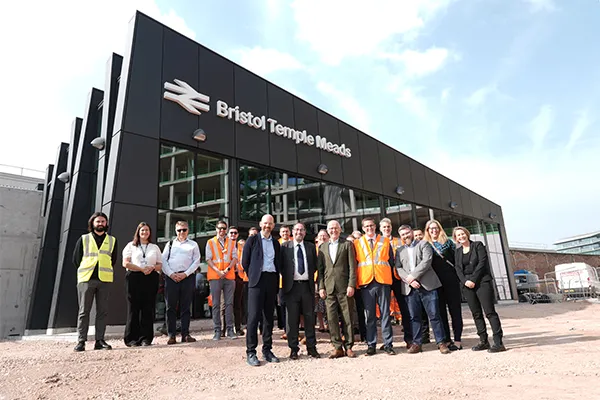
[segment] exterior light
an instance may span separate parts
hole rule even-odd
[[[104,150],[105,146],[106,143],[104,138],[100,137],[96,137],[98,138],[93,139],[90,143],[93,147],[101,151]]]
[[[63,172],[57,176],[58,180],[59,180],[64,183],[68,183],[70,179],[70,173],[68,172]]]
[[[327,174],[328,170],[328,169],[327,165],[323,164],[320,164],[317,169],[318,173],[322,174],[323,175]]]
[[[398,194],[400,196],[404,194],[405,193],[405,189],[401,186],[397,186],[395,190],[396,194]]]
[[[497,216],[495,213],[491,212],[488,214],[488,215],[490,219],[495,219]]]
[[[193,135],[193,139],[199,142],[204,142],[206,139],[206,134],[203,129],[198,129],[194,131]]]
[[[449,203],[449,207],[452,209],[454,209],[458,207],[458,203],[453,201],[450,201]]]

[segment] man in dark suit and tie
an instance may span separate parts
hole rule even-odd
[[[256,348],[258,344],[258,337],[257,332],[259,321],[264,320],[262,333],[263,343],[262,351],[264,360],[268,362],[279,362],[279,360],[272,352],[273,315],[278,293],[280,266],[280,244],[272,237],[271,232],[274,226],[273,216],[267,214],[262,217],[260,224],[261,230],[259,234],[249,237],[243,249],[242,265],[248,276],[248,318],[246,342],[247,350],[247,363],[252,366],[260,366],[256,353]]]
[[[319,293],[321,298],[325,299],[331,339],[334,350],[330,353],[329,358],[339,358],[345,355],[351,358],[356,357],[352,349],[354,342],[352,319],[354,304],[353,298],[356,284],[356,259],[353,243],[345,240],[340,240],[341,227],[338,221],[333,220],[328,223],[327,230],[331,240],[320,245],[317,265],[318,269]],[[338,307],[341,311],[344,330],[345,342],[342,341],[339,326],[339,318]]]
[[[301,312],[304,318],[305,333],[307,348],[307,352],[311,357],[320,358],[316,348],[314,301],[315,290],[314,277],[317,261],[316,249],[314,244],[304,240],[306,229],[304,223],[296,223],[292,231],[293,239],[281,244],[282,261],[281,262],[282,288],[287,317],[286,328],[288,344],[291,350],[290,359],[297,360],[299,349],[298,342],[299,325]]]

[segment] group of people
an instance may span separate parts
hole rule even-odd
[[[422,344],[429,342],[429,324],[439,350],[443,355],[461,349],[463,327],[461,301],[465,298],[472,313],[480,341],[471,350],[504,351],[501,324],[494,307],[495,295],[487,251],[483,243],[471,240],[469,231],[463,227],[454,227],[452,242],[436,219],[428,221],[423,232],[404,224],[398,228],[399,237],[392,237],[392,222],[386,217],[379,222],[379,235],[374,218],[362,219],[362,232],[355,231],[342,240],[342,228],[337,220],[328,221],[327,229],[319,232],[314,243],[305,239],[307,231],[303,223],[281,227],[279,241],[273,237],[274,218],[267,214],[260,219],[260,230],[252,228],[246,241],[238,240],[239,230],[223,221],[217,223],[215,236],[207,242],[205,255],[212,305],[214,340],[235,339],[244,334],[242,326],[246,320],[246,345],[247,363],[252,366],[260,365],[257,353],[259,329],[262,335],[262,357],[267,362],[279,362],[272,350],[275,309],[283,322],[291,359],[299,359],[300,343],[305,344],[308,356],[318,358],[315,328],[318,319],[320,331],[325,331],[323,319],[327,321],[333,348],[328,358],[357,357],[353,350],[355,332],[367,343],[366,356],[377,353],[377,325],[380,320],[383,344],[379,349],[390,355],[395,355],[390,308],[395,301],[401,312],[405,346],[410,354],[422,352]],[[128,315],[124,338],[126,346],[152,345],[154,308],[160,273],[164,275],[168,344],[175,344],[177,313],[181,319],[181,342],[195,342],[189,331],[191,305],[196,281],[195,277],[201,258],[198,243],[188,238],[188,222],[177,221],[176,238],[166,244],[162,252],[152,241],[150,225],[141,222],[123,252],[123,267],[127,269],[126,280],[128,303]],[[117,240],[106,233],[108,225],[106,214],[96,213],[89,219],[88,232],[79,239],[73,257],[78,276],[79,310],[77,351],[84,351],[92,302],[96,298],[96,349],[111,349],[104,339],[109,284],[113,279],[113,266],[116,262]],[[489,342],[484,316],[489,320],[493,334],[493,345]],[[300,326],[304,328],[304,338],[300,341]]]

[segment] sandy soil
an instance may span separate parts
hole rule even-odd
[[[89,351],[74,354],[71,342],[37,341],[0,341],[0,399],[238,399],[303,399],[328,398],[392,399],[600,399],[600,305],[583,302],[555,304],[517,304],[498,307],[505,333],[505,343],[509,351],[497,354],[464,350],[447,355],[441,355],[433,345],[425,345],[423,354],[411,355],[401,348],[401,327],[394,327],[397,356],[389,356],[381,352],[372,357],[365,357],[366,345],[356,345],[360,357],[353,359],[310,359],[304,354],[296,361],[289,361],[287,345],[276,331],[275,354],[282,358],[281,363],[250,367],[245,362],[245,339],[212,342],[210,332],[195,332],[198,343],[166,346],[166,337],[156,339],[157,345],[147,348],[126,348],[120,339],[111,340],[113,351]],[[465,309],[465,348],[474,345],[477,341],[469,312]],[[330,350],[327,335],[319,334],[318,350],[323,354]]]

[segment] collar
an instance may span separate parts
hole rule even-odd
[[[410,245],[405,245],[405,247],[410,248],[414,248],[419,242],[419,240],[413,240]]]
[[[179,238],[176,238],[175,242],[176,241],[180,243],[184,243],[188,241],[190,239],[188,238],[184,239],[186,240],[180,241]]]
[[[293,242],[295,247],[298,245],[302,245],[300,246],[304,247],[304,240],[300,242],[298,242],[295,240],[291,241]]]
[[[329,243],[332,244],[339,244],[339,237],[338,239],[334,241],[335,240],[330,240]]]
[[[368,242],[370,240],[376,241],[377,237],[377,235],[369,236],[365,234],[364,236]]]
[[[268,238],[264,236],[263,232],[261,230],[260,234],[261,238],[268,241],[271,241],[273,236],[272,235],[268,237]]]

